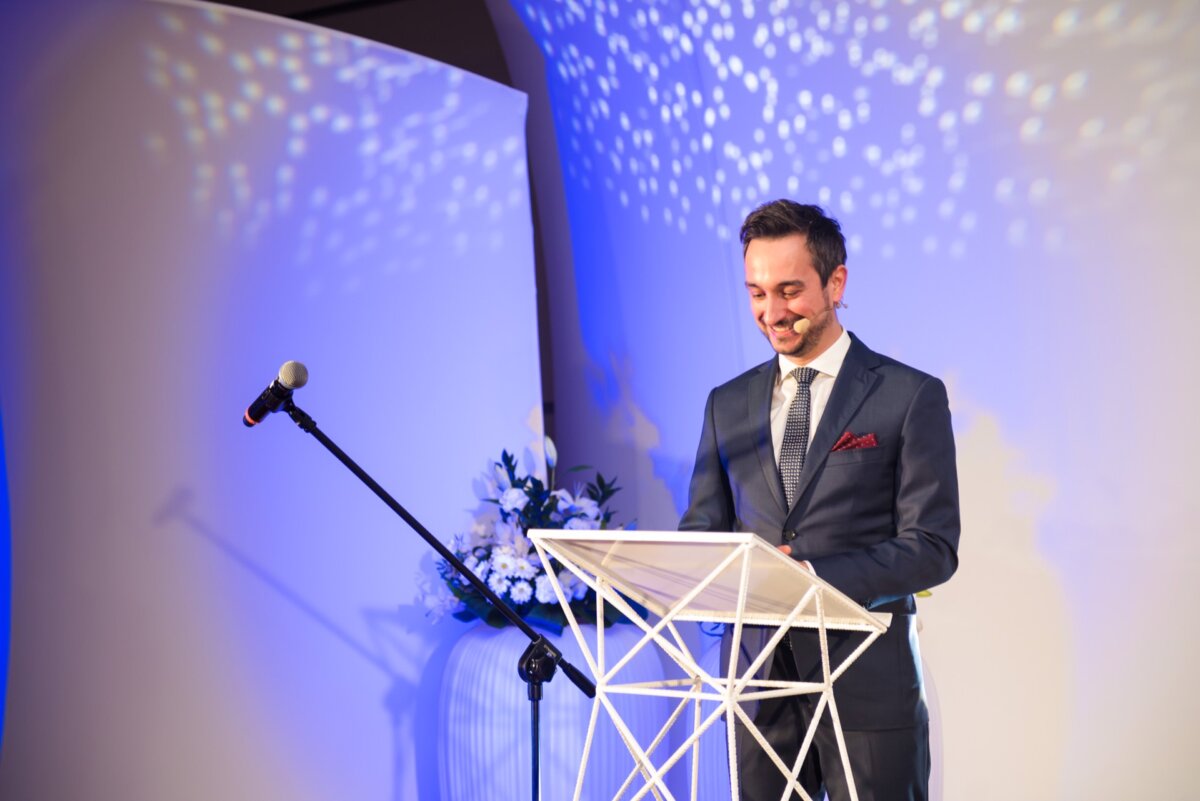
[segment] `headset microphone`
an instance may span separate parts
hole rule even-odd
[[[807,331],[811,324],[810,318],[799,318],[793,325],[793,329],[795,333],[802,335]],[[821,311],[822,314],[830,314],[834,309],[841,308],[848,308],[848,306],[840,301],[837,301],[833,304]]]

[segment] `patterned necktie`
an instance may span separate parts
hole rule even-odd
[[[804,367],[795,369],[789,374],[797,380],[797,390],[788,411],[779,460],[779,469],[785,493],[788,509],[793,505],[804,463],[809,440],[811,395],[811,384],[818,372],[814,368]]]

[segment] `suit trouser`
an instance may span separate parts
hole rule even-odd
[[[927,723],[916,727],[885,730],[843,731],[859,801],[926,801],[930,764]],[[794,763],[817,704],[812,696],[793,696],[760,702],[753,719],[763,736],[789,768]],[[850,796],[835,735],[827,709],[822,718],[799,776],[800,783],[815,801],[823,788],[831,801],[848,801]],[[745,727],[738,723],[736,736],[739,776],[742,801],[781,801],[786,784],[785,779]],[[778,680],[797,681],[798,677],[791,651],[785,647],[777,650],[772,665],[771,678]]]

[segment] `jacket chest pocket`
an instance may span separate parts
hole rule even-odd
[[[895,462],[895,450],[877,446],[868,448],[862,448],[832,452],[827,456],[825,466],[829,468],[846,467],[876,462]]]

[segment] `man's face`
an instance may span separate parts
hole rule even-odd
[[[840,301],[844,291],[847,272],[844,265],[838,265],[824,287],[807,247],[806,235],[792,234],[778,239],[753,239],[745,252],[745,279],[754,319],[776,352],[786,356],[797,363],[804,364],[827,349],[842,333],[832,304]],[[811,322],[804,334],[795,333],[794,326],[801,318]]]

